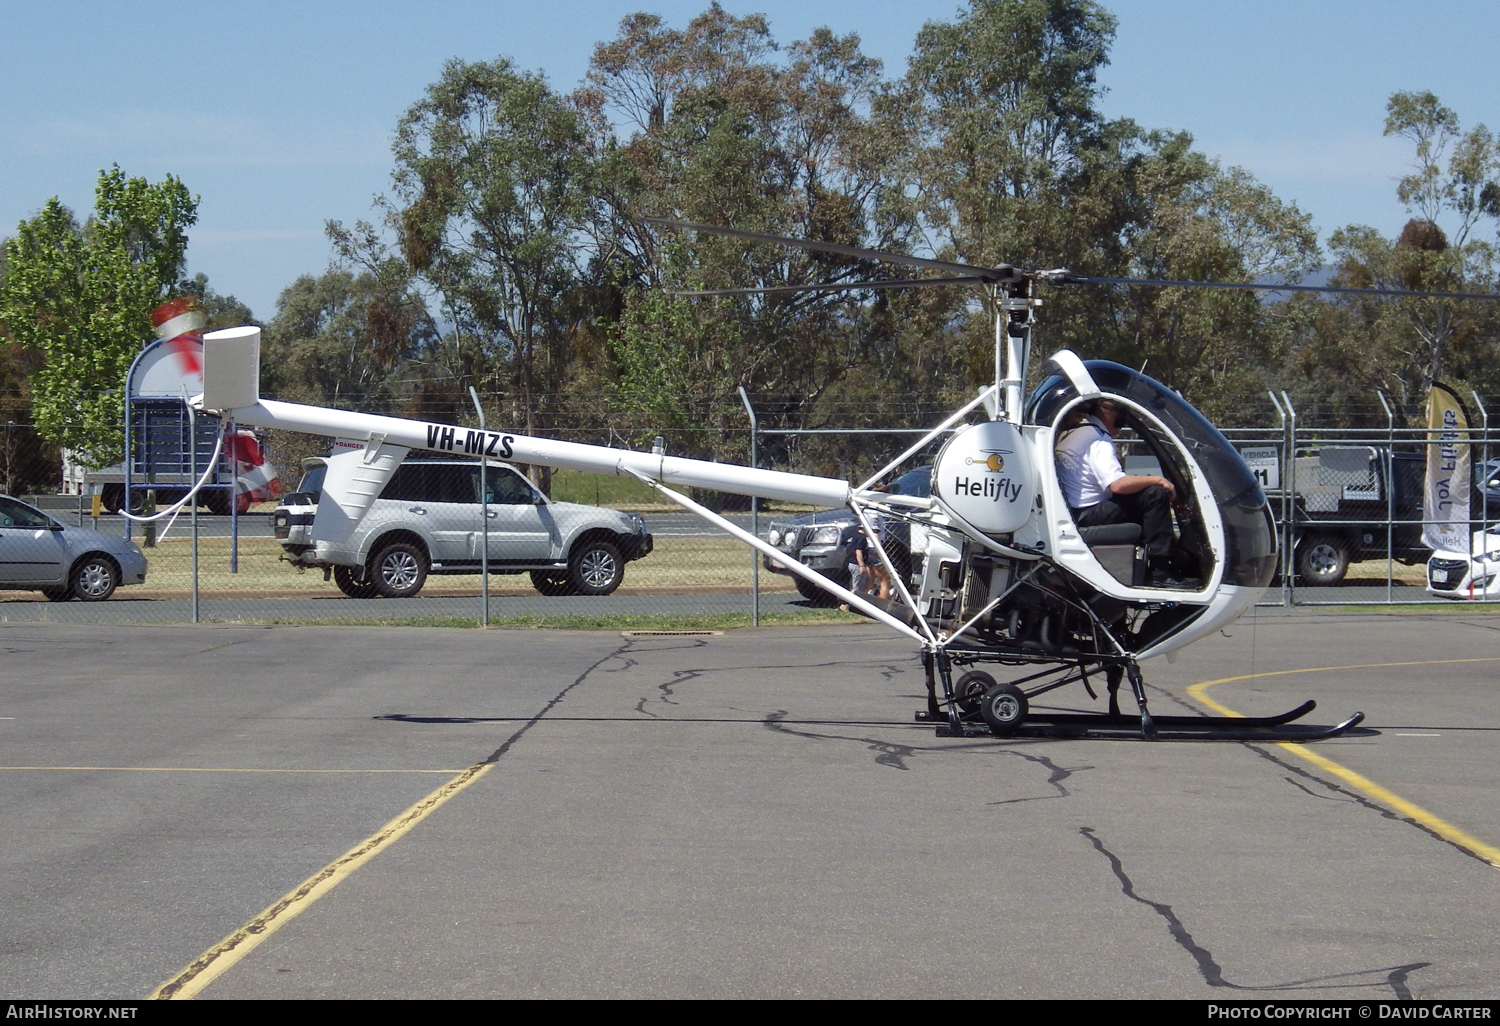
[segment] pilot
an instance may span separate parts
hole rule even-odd
[[[1119,433],[1120,404],[1106,398],[1083,404],[1070,413],[1060,430],[1054,447],[1059,483],[1078,527],[1091,527],[1123,522],[1140,523],[1149,562],[1148,584],[1159,587],[1197,589],[1198,582],[1181,579],[1173,573],[1172,562],[1174,537],[1170,509],[1176,495],[1173,483],[1162,476],[1125,474],[1112,441]]]

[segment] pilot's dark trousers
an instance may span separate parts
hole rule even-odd
[[[1140,523],[1143,531],[1143,541],[1149,559],[1153,562],[1164,561],[1170,555],[1174,539],[1170,512],[1171,500],[1165,489],[1153,485],[1133,494],[1115,495],[1111,499],[1093,506],[1072,510],[1075,521],[1080,528],[1126,522]]]

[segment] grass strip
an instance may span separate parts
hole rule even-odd
[[[691,615],[663,614],[623,614],[592,616],[538,616],[490,617],[489,628],[583,630],[720,630],[751,626],[751,616],[747,613]],[[212,619],[204,622],[256,625],[317,626],[430,627],[472,629],[481,626],[479,617],[394,617],[384,618],[331,617],[327,618],[250,618],[230,620]],[[792,626],[867,623],[873,622],[862,616],[833,609],[765,613],[760,616],[760,626]]]

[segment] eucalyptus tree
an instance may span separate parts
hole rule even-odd
[[[590,111],[603,164],[595,214],[621,294],[621,318],[609,335],[607,353],[616,407],[632,415],[641,435],[665,425],[686,448],[705,456],[742,455],[744,420],[735,391],[742,385],[765,403],[768,423],[802,425],[818,419],[824,398],[857,379],[872,378],[869,401],[880,403],[878,378],[905,380],[908,362],[894,357],[901,319],[877,313],[890,305],[861,294],[747,296],[686,300],[663,294],[673,289],[766,287],[843,280],[870,274],[871,267],[849,259],[650,228],[646,217],[663,217],[883,248],[906,244],[912,227],[908,201],[891,169],[902,143],[878,115],[882,65],[862,52],[857,38],[820,30],[783,48],[761,16],[735,18],[715,4],[680,31],[645,13],[625,19],[618,37],[597,47],[581,101]]]
[[[153,335],[149,312],[163,301],[191,288],[182,278],[189,229],[196,221],[197,200],[178,179],[169,175],[160,184],[127,175],[116,166],[99,174],[93,215],[83,224],[54,196],[5,243],[6,272],[0,286],[0,322],[11,339],[24,348],[40,354],[42,362],[30,375],[31,402],[36,424],[45,438],[73,451],[82,463],[98,467],[121,461],[124,386],[129,364]]]
[[[1430,92],[1399,93],[1389,97],[1384,134],[1407,139],[1413,146],[1412,170],[1398,181],[1396,194],[1412,216],[1394,240],[1365,225],[1351,225],[1331,236],[1337,283],[1360,287],[1375,285],[1416,290],[1484,292],[1496,287],[1495,243],[1475,230],[1500,214],[1500,147],[1483,123],[1463,132],[1457,114]],[[1500,372],[1495,368],[1500,321],[1493,303],[1435,298],[1348,297],[1325,310],[1309,348],[1308,362],[1333,400],[1339,391],[1386,391],[1410,417],[1419,418],[1430,384],[1440,378],[1458,378],[1487,389],[1500,386]]]
[[[504,57],[488,62],[449,61],[440,77],[399,121],[394,144],[393,195],[382,201],[387,226],[395,234],[396,254],[387,252],[378,232],[363,223],[350,230],[331,222],[328,231],[342,257],[386,277],[390,291],[427,290],[445,338],[440,350],[445,373],[428,377],[445,383],[455,405],[471,382],[484,392],[506,396],[502,410],[534,434],[545,426],[569,367],[569,341],[583,315],[579,302],[582,263],[587,260],[585,217],[594,161],[579,111],[535,73],[520,70]],[[405,283],[389,262],[397,253],[404,263]]]
[[[953,23],[930,23],[922,29],[898,94],[900,108],[916,140],[908,164],[935,245],[967,263],[1069,268],[1095,276],[1244,281],[1294,278],[1318,257],[1310,219],[1239,169],[1224,168],[1194,150],[1188,133],[1145,130],[1128,119],[1107,120],[1100,111],[1099,73],[1107,64],[1116,24],[1114,16],[1092,0],[972,0]],[[1107,289],[1084,287],[1048,291],[1039,344],[1151,367],[1152,373],[1219,413],[1235,405],[1234,397],[1259,390],[1261,367],[1279,362],[1288,347],[1287,311],[1269,308],[1250,295],[1163,288]],[[960,334],[974,381],[987,377],[990,361],[989,315],[976,310]]]
[[[369,270],[354,271],[336,267],[319,276],[302,275],[279,295],[276,315],[265,331],[264,388],[281,398],[317,404],[382,412],[450,413],[453,407],[430,408],[424,401],[429,378],[422,363],[436,337],[436,328],[419,296]]]

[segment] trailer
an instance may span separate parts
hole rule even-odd
[[[1424,564],[1433,552],[1422,541],[1425,455],[1415,452],[1402,452],[1383,445],[1328,445],[1308,454],[1295,456],[1286,479],[1265,490],[1278,519],[1289,509],[1292,532],[1290,562],[1300,584],[1318,586],[1339,585],[1352,563],[1389,558],[1407,565]]]
[[[120,463],[96,470],[79,463],[72,452],[63,452],[63,495],[98,495],[106,511],[140,513],[153,492],[157,505],[173,504],[188,494],[204,470],[219,434],[219,424],[211,419],[195,422],[186,400],[202,391],[201,341],[194,336],[186,346],[180,338],[158,339],[146,345],[132,363],[127,378],[123,448],[128,457]],[[276,500],[282,492],[278,469],[266,458],[264,433],[249,427],[237,427],[225,437],[215,474],[201,493],[199,505],[221,515],[246,512],[252,503]]]

